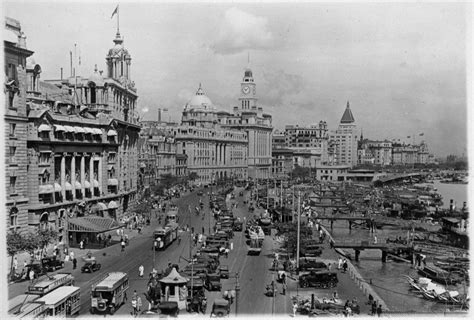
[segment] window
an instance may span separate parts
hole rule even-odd
[[[10,194],[15,194],[16,192],[16,183],[17,177],[15,176],[11,176],[10,179]]]
[[[18,209],[16,207],[12,207],[10,211],[10,228],[14,229],[18,227]]]
[[[16,151],[16,147],[10,146],[9,148],[9,152],[10,162],[13,163],[16,161],[15,158]]]
[[[50,153],[48,152],[40,152],[39,156],[39,160],[38,162],[40,165],[45,164],[49,164],[50,158]]]
[[[10,137],[14,137],[15,136],[16,124],[14,123],[10,123]]]

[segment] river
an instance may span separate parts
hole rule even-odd
[[[417,274],[416,270],[408,263],[390,261],[386,263],[381,262],[381,250],[365,250],[361,252],[359,262],[351,261],[359,270],[362,276],[368,281],[372,281],[373,288],[386,303],[390,310],[397,312],[420,313],[443,313],[447,306],[441,303],[437,303],[429,301],[417,295],[409,290],[409,285],[403,275],[409,275],[416,278]],[[336,221],[333,226],[333,230],[331,231],[328,223],[323,223],[331,233],[336,240],[347,240],[351,239],[355,241],[366,240],[373,241],[375,235],[368,230],[356,228],[349,230],[348,226],[348,222],[340,221]],[[443,197],[444,206],[449,208],[449,200],[454,199],[458,207],[462,207],[462,203],[467,200],[467,185],[459,184],[443,184],[435,181],[434,186]],[[401,231],[397,229],[384,228],[375,232],[379,240],[387,237],[402,236],[406,237],[406,231]],[[354,253],[351,249],[346,251],[353,257]]]

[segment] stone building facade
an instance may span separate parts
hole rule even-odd
[[[28,122],[26,102],[27,92],[26,60],[34,53],[26,48],[26,38],[22,31],[19,21],[6,17],[5,21],[4,42],[4,58],[5,70],[4,93],[5,98],[4,111],[4,126],[5,177],[6,225],[8,230],[22,232],[28,231],[28,204],[29,206],[27,171],[28,164],[27,153],[27,128]]]
[[[384,166],[392,164],[392,142],[388,141],[378,141],[365,139],[359,142],[358,153],[358,164],[371,164]]]
[[[357,129],[353,115],[350,108],[349,101],[347,105],[338,127],[335,131],[331,132],[329,136],[329,158],[332,159],[333,164],[355,166],[357,163],[358,158],[357,149],[357,143],[358,139],[356,130]]]

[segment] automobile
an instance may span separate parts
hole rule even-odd
[[[26,276],[29,280],[29,273],[32,269],[33,270],[35,275],[34,277],[37,278],[42,275],[46,274],[47,270],[43,267],[41,263],[37,261],[34,262],[29,264],[28,264],[25,266]]]
[[[229,267],[226,265],[220,265],[219,267],[219,271],[220,277],[224,279],[228,279],[229,277]]]
[[[243,229],[243,222],[241,221],[234,221],[233,230],[239,232],[237,231],[242,231]]]
[[[315,260],[315,258],[310,258],[308,259],[304,258],[300,258],[299,267],[300,274],[303,273],[309,273],[312,271],[323,271],[328,269],[327,265],[324,261]]]
[[[41,263],[43,268],[47,271],[54,271],[58,269],[64,268],[64,261],[62,261],[55,256],[49,256],[41,259]]]
[[[337,273],[335,272],[326,272],[322,271],[318,272],[316,271],[312,271],[309,273],[303,275],[299,277],[299,281],[300,287],[331,288],[336,286],[338,282]]]
[[[220,291],[222,287],[222,285],[220,281],[221,278],[219,274],[218,273],[214,273],[212,274],[207,274],[206,280],[205,282],[205,286],[208,291]]]
[[[161,315],[169,315],[173,317],[177,317],[179,313],[178,302],[174,301],[164,301],[159,304],[158,307],[160,309]]]
[[[91,273],[97,271],[101,269],[101,264],[96,262],[95,260],[91,261],[87,261],[81,268],[81,272],[85,273],[86,272]]]
[[[228,300],[222,299],[215,299],[215,300],[212,307],[211,313],[211,317],[221,317],[228,316],[230,312],[230,304]]]
[[[300,249],[300,253],[302,257],[313,257],[320,256],[322,253],[322,248],[319,246],[313,245],[309,245],[304,248]]]

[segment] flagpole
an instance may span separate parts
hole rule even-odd
[[[119,34],[119,5],[117,5],[117,34]]]

